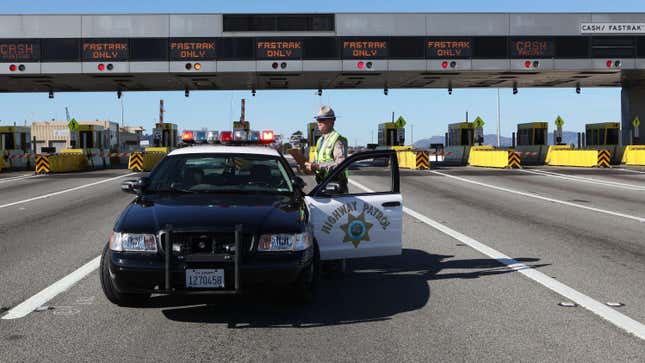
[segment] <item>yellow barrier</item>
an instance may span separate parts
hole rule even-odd
[[[88,162],[86,157],[84,154],[74,153],[62,153],[49,156],[49,162],[50,166],[49,171],[53,173],[60,172],[67,172],[84,170],[88,168]]]
[[[547,164],[557,166],[591,167],[595,167],[598,166],[599,158],[599,150],[550,150]]]
[[[166,154],[170,152],[170,148],[168,147],[147,147],[143,150],[146,152],[162,153]]]
[[[1,173],[2,169],[6,168],[5,161],[4,162],[4,158],[1,154],[0,157],[0,171]]]
[[[572,150],[572,146],[570,145],[550,145],[548,149],[545,159],[545,164],[549,164],[551,159],[552,151],[563,150]]]
[[[625,147],[625,149],[621,163],[628,165],[645,166],[645,145],[629,145]]]
[[[489,146],[475,146],[471,148],[468,160],[468,164],[472,166],[486,167],[501,168],[505,168],[509,167],[509,161],[514,163],[515,159],[510,156],[515,154],[506,150],[496,150]]]
[[[151,171],[158,163],[160,161],[166,156],[166,153],[160,152],[144,152],[143,155],[143,171]]]

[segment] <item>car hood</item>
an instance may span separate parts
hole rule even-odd
[[[117,221],[114,230],[119,232],[142,233],[154,233],[169,226],[173,229],[189,229],[212,228],[233,229],[236,224],[242,224],[245,233],[298,233],[304,231],[302,201],[289,196],[280,195],[242,194],[192,194],[188,195],[157,195],[140,197],[131,203],[121,215]]]

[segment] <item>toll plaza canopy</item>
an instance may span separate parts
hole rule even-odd
[[[631,86],[640,84],[645,77],[645,13],[620,14],[616,13],[459,13],[353,13],[317,14],[137,14],[113,15],[0,15],[0,92],[135,90],[270,89],[505,87],[556,87]]]

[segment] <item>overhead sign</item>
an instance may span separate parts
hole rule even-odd
[[[169,43],[170,59],[178,61],[195,60],[212,60],[216,59],[216,43],[214,39],[200,38],[182,38],[180,39],[171,39]]]
[[[396,127],[399,128],[404,128],[406,124],[406,123],[405,119],[401,116],[399,116],[399,117],[395,123]]]
[[[69,121],[68,126],[69,130],[73,132],[78,130],[79,129],[79,125],[75,118],[73,118]]]
[[[1,39],[0,42],[0,62],[18,62],[20,61],[25,62],[38,61],[40,58],[40,43],[37,39],[31,40],[28,39],[22,40]]]
[[[511,57],[516,58],[550,58],[554,56],[554,41],[547,39],[539,39],[520,38],[511,40]]]
[[[645,23],[580,23],[580,33],[586,34],[590,33],[595,34],[645,34]]]
[[[558,127],[562,127],[564,124],[564,120],[559,116],[558,115],[555,121],[555,125]]]
[[[302,58],[303,52],[303,41],[299,40],[294,40],[284,39],[280,40],[272,39],[257,39],[255,42],[256,53],[257,59],[298,59]]]
[[[460,39],[432,38],[427,40],[426,45],[426,49],[427,57],[435,59],[468,58],[472,56],[472,41],[469,39]]]
[[[388,44],[387,40],[367,39],[345,39],[342,43],[342,52],[343,58],[352,58],[356,59],[367,58],[386,58],[388,54]]]
[[[638,116],[636,116],[633,121],[632,124],[634,128],[638,128],[640,125],[640,120]]]
[[[82,57],[84,61],[127,61],[129,57],[129,47],[127,39],[116,39],[106,40],[96,39],[94,40],[83,40],[82,47]]]
[[[476,128],[480,128],[484,126],[485,124],[485,122],[478,116],[473,122],[473,126]]]

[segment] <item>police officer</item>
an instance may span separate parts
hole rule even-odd
[[[318,128],[322,135],[318,140],[316,144],[316,149],[313,162],[308,162],[304,164],[307,170],[314,173],[317,183],[322,182],[331,172],[336,167],[347,157],[347,140],[334,129],[334,124],[336,119],[335,114],[332,108],[328,106],[322,106],[316,117]],[[341,193],[347,193],[348,189],[347,176],[347,172],[342,172],[333,181],[339,184]]]

